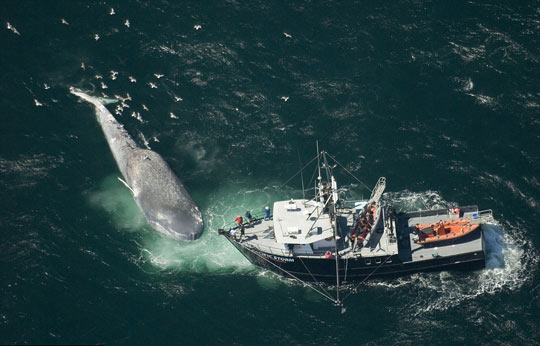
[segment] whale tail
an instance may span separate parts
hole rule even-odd
[[[103,105],[112,104],[118,102],[118,100],[109,98],[91,96],[79,89],[71,86],[69,90],[73,94],[95,105],[99,104]]]

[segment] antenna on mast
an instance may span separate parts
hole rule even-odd
[[[305,191],[304,184],[303,173],[302,164],[300,156],[299,150],[297,147],[297,150],[299,162],[301,168],[300,175],[301,173],[302,190],[303,195],[303,199],[305,199]]]
[[[318,184],[319,196],[320,202],[324,203],[323,190],[321,173],[320,164],[320,159],[319,144],[317,139],[316,144],[317,150],[318,170]]]

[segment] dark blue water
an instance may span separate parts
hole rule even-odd
[[[238,2],[100,1],[4,1],[0,7],[0,69],[0,191],[1,269],[0,343],[33,343],[62,344],[100,343],[113,345],[288,344],[539,344],[540,335],[539,220],[540,186],[540,11],[538,2],[300,2],[296,3]],[[248,208],[256,211],[273,201],[301,195],[300,178],[283,185],[299,168],[298,154],[304,162],[315,155],[315,141],[370,186],[383,174],[388,180],[386,199],[403,211],[477,203],[481,209],[493,209],[497,223],[486,230],[488,267],[478,272],[417,274],[389,281],[372,281],[347,298],[345,314],[305,287],[252,266],[214,231]],[[68,93],[71,85],[103,97],[132,97],[116,116],[141,146],[147,145],[162,155],[186,185],[203,211],[207,227],[201,240],[187,244],[162,237],[147,225],[128,192],[116,179],[119,172],[91,108]],[[344,173],[338,179],[355,197],[367,193]]]

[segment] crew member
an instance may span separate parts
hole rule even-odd
[[[252,216],[249,210],[246,210],[245,215],[245,217],[247,221],[249,226],[252,224],[253,220]]]

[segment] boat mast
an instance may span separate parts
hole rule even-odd
[[[329,202],[332,198],[332,202],[329,209],[330,219],[334,233],[335,256],[336,278],[336,305],[342,305],[340,298],[339,262],[339,256],[337,236],[338,232],[338,226],[336,213],[337,193],[337,184],[333,175],[333,171],[328,163],[326,156],[326,152],[323,151],[321,154],[323,155],[323,164],[325,168],[327,176],[328,183],[328,190],[325,192],[329,195],[327,196]]]

